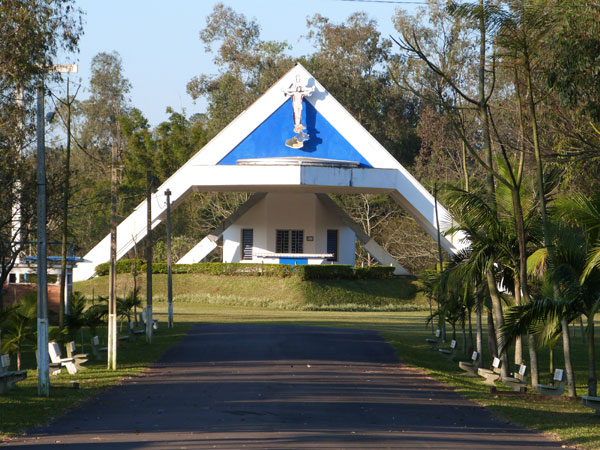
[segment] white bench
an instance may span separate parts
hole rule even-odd
[[[554,373],[553,381],[553,385],[536,384],[536,391],[543,395],[552,396],[560,396],[563,394],[565,385],[563,378],[564,378],[564,369],[556,369]]]
[[[450,347],[447,349],[438,349],[439,352],[449,361],[453,359],[455,355],[457,342],[453,339],[450,344]]]
[[[140,314],[140,322],[142,322],[146,327],[147,308],[143,308],[142,312]],[[154,330],[158,330],[158,319],[153,319],[152,325],[152,329]]]
[[[527,366],[523,364],[519,365],[517,370],[512,377],[509,376],[501,378],[502,383],[509,387],[514,391],[519,392],[526,392],[527,381],[526,383]]]
[[[459,368],[465,371],[464,376],[475,377],[477,376],[477,364],[479,359],[479,355],[477,351],[473,351],[471,357],[471,362],[463,361],[459,361]]]
[[[426,342],[430,345],[432,350],[434,350],[438,348],[441,337],[441,330],[437,329],[435,333],[435,339],[433,338],[425,338]]]
[[[86,369],[86,366],[81,365],[88,361],[88,353],[76,354],[76,346],[74,341],[72,341],[66,344],[67,357],[72,358],[78,371],[81,370]]]
[[[99,361],[103,359],[101,353],[105,353],[103,354],[106,355],[108,348],[106,347],[101,347],[100,344],[98,336],[96,335],[91,338],[92,353],[94,354],[95,358]]]
[[[600,397],[588,396],[582,396],[582,403],[583,405],[588,407],[594,409],[596,414],[600,414]]]
[[[63,358],[61,353],[60,348],[57,342],[52,341],[48,343],[48,350],[51,364],[52,364],[58,367],[58,373],[60,373],[62,367],[66,367],[69,374],[77,374],[77,368],[74,362],[74,358]]]
[[[14,388],[17,382],[24,380],[27,376],[27,371],[22,370],[20,371],[9,371],[10,363],[10,359],[9,355],[5,354],[0,356],[0,395],[6,394],[10,389]]]
[[[137,328],[135,327],[135,323],[130,321],[129,324],[129,337],[128,337],[130,342],[136,342],[138,334],[139,335],[144,335],[146,331],[145,328]]]
[[[491,370],[489,369],[479,368],[477,372],[479,376],[484,377],[483,383],[492,387],[496,386],[494,385],[495,381],[499,380],[501,373],[500,369],[503,362],[498,358],[494,357]]]

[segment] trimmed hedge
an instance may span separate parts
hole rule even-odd
[[[136,264],[138,273],[140,272],[143,264],[144,264],[144,260],[140,259],[122,259],[117,261],[116,268],[118,274],[131,273],[132,271],[132,264]],[[103,263],[96,266],[95,271],[96,276],[105,276],[109,274],[110,263],[109,262]]]
[[[360,279],[385,279],[393,277],[393,273],[395,269],[393,266],[368,266],[366,267],[358,267],[354,269],[354,274],[355,278]]]
[[[172,264],[172,271],[174,274],[181,273],[195,273],[211,275],[219,275],[232,276],[236,275],[249,276],[261,276],[288,277],[294,274],[294,268],[291,266],[275,264],[227,263],[196,263],[192,264]],[[166,274],[168,270],[166,263],[152,263],[152,272],[155,274]],[[147,266],[144,264],[141,270],[145,272]]]
[[[193,264],[173,264],[171,273],[178,274],[196,273],[200,274],[224,276],[251,276],[284,277],[296,276],[303,280],[348,279],[384,279],[393,277],[394,266],[373,266],[357,268],[347,265],[301,265],[293,266],[281,264],[222,263],[195,263]],[[146,265],[142,259],[124,259],[117,262],[117,273],[122,274],[131,273],[132,264],[136,264],[138,273],[142,274],[146,272]],[[167,274],[167,263],[152,263],[152,270],[153,274]],[[109,269],[109,263],[104,263],[96,266],[96,276],[108,275]]]

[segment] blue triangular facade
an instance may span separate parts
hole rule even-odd
[[[325,119],[314,106],[303,99],[302,124],[308,128],[304,131],[310,135],[310,139],[306,141],[302,149],[293,149],[285,145],[285,141],[295,136],[293,129],[293,114],[291,98],[289,99],[241,142],[217,164],[222,165],[235,165],[238,159],[244,159],[278,157],[307,157],[359,162],[361,167],[371,167],[373,166]]]

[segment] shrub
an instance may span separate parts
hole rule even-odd
[[[135,264],[139,273],[145,261],[141,259],[122,259],[117,261],[116,268],[118,274],[124,274],[132,272],[132,265]],[[95,271],[96,276],[104,276],[109,274],[110,263],[109,262],[103,263],[96,266]]]
[[[360,279],[382,279],[391,278],[395,269],[393,266],[369,266],[365,267],[359,267],[355,268],[354,272],[355,278]]]
[[[212,275],[235,276],[233,275],[252,276],[288,277],[294,274],[294,268],[290,266],[275,264],[259,264],[237,263],[196,263],[192,264],[173,264],[172,269],[173,274],[190,273],[194,273]],[[155,274],[165,274],[169,271],[166,263],[153,263],[151,271]],[[141,268],[142,272],[145,272],[147,267],[144,263]]]
[[[172,264],[172,274],[201,274],[223,276],[251,276],[284,277],[297,276],[303,280],[336,279],[384,279],[393,277],[394,266],[373,266],[357,268],[347,265],[330,264],[322,265],[301,265],[293,266],[282,264],[223,263],[195,263],[191,264]],[[117,262],[117,274],[131,273],[132,264],[136,263],[138,272],[145,273],[147,266],[142,259],[124,259]],[[168,274],[167,264],[163,262],[154,262],[152,266],[152,274]],[[96,276],[108,275],[109,269],[109,263],[104,263],[96,266]]]

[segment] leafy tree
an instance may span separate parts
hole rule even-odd
[[[215,135],[245,109],[291,67],[292,60],[283,53],[288,46],[286,42],[264,41],[260,38],[260,27],[255,19],[249,20],[242,14],[238,13],[218,2],[206,20],[206,26],[200,33],[200,39],[204,42],[206,51],[215,54],[214,62],[220,69],[220,73],[213,77],[202,75],[194,77],[187,85],[187,90],[193,99],[207,97],[208,132],[211,137]],[[217,49],[213,48],[214,44],[219,44]]]
[[[121,117],[127,114],[130,108],[127,95],[132,87],[123,74],[123,65],[118,52],[100,53],[94,57],[91,64],[90,97],[79,104],[76,113],[76,138],[77,147],[73,153],[73,167],[76,174],[73,190],[72,228],[75,241],[86,251],[98,242],[109,230],[110,203],[105,201],[110,195],[110,182],[111,150],[113,145],[117,146],[119,157],[124,153],[124,141],[120,121]]]
[[[4,285],[7,277],[32,230],[32,219],[34,212],[35,177],[32,171],[33,165],[27,149],[35,131],[32,103],[38,82],[44,77],[60,52],[70,53],[76,50],[82,30],[80,9],[75,7],[73,0],[9,0],[0,2],[0,90],[0,181],[5,190],[0,203],[0,286]],[[2,305],[2,293],[0,288],[0,308]]]
[[[394,60],[390,54],[391,40],[381,38],[376,22],[365,13],[354,13],[343,23],[335,24],[319,14],[307,19],[308,33],[306,37],[316,46],[317,52],[304,58],[304,64],[337,100],[364,126],[403,164],[411,165],[418,150],[419,140],[415,132],[418,116],[418,104],[412,96],[408,96],[394,85],[390,71]]]

